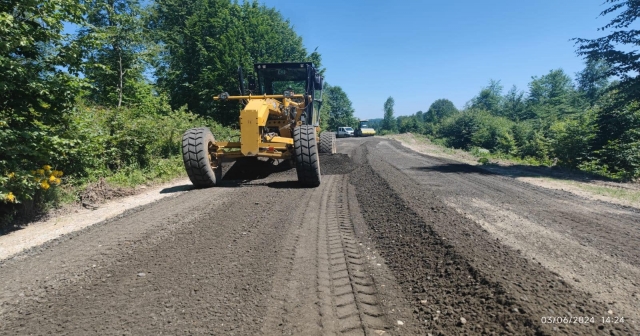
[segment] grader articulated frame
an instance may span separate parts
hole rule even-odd
[[[240,136],[239,142],[216,141],[210,129],[202,127],[188,130],[183,136],[183,159],[187,173],[194,186],[201,188],[215,186],[222,178],[222,163],[245,157],[265,158],[280,163],[290,162],[295,165],[299,182],[305,187],[318,187],[321,181],[319,152],[336,153],[335,133],[329,132],[319,133],[319,111],[321,103],[323,79],[310,62],[299,63],[262,63],[253,65],[259,81],[249,77],[248,88],[245,88],[242,69],[239,69],[240,95],[231,97],[226,91],[213,99],[222,101],[237,100],[245,104],[239,116]]]

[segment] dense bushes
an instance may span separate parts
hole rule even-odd
[[[577,87],[573,85],[573,81],[561,70],[555,70],[546,75],[533,78],[528,95],[513,88],[504,96],[499,82],[493,81],[461,111],[449,108],[449,114],[435,113],[443,106],[452,106],[446,99],[435,101],[427,113],[419,112],[411,116],[397,117],[398,129],[402,132],[414,132],[426,134],[433,139],[439,139],[447,146],[469,150],[481,148],[500,156],[540,164],[561,166],[586,171],[621,180],[640,178],[640,103],[619,102],[615,83],[605,86],[602,81],[598,81],[598,91],[585,82],[586,73],[591,71],[588,64]]]
[[[164,96],[151,96],[140,104],[118,109],[87,105],[81,99],[67,115],[67,122],[64,130],[50,140],[51,150],[50,163],[42,168],[28,159],[4,160],[2,170],[6,174],[0,178],[0,195],[6,204],[0,209],[0,225],[9,221],[19,208],[20,203],[28,202],[34,211],[41,210],[48,205],[46,201],[55,202],[61,190],[56,190],[63,173],[68,192],[100,178],[106,178],[116,184],[130,186],[154,180],[173,177],[184,172],[180,156],[182,134],[186,129],[197,126],[209,126],[217,138],[225,140],[235,136],[236,132],[228,128],[223,127],[213,121],[188,112],[185,108],[172,110]]]

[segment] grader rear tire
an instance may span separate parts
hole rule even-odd
[[[325,153],[334,154],[337,152],[336,145],[336,133],[334,132],[324,132],[320,134],[319,153]]]
[[[308,125],[302,125],[294,128],[294,145],[296,168],[299,183],[305,187],[317,187],[320,185],[321,179],[318,150],[318,146],[315,127]]]
[[[215,138],[209,129],[205,127],[191,129],[185,132],[182,139],[182,148],[184,165],[190,180],[196,188],[205,188],[212,187],[219,183],[222,179],[222,168],[220,163],[215,164],[212,159],[209,153],[209,147],[215,144]],[[213,162],[215,167],[211,167]]]

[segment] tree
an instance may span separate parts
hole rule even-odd
[[[610,66],[603,60],[597,60],[587,59],[585,67],[582,71],[576,73],[576,77],[578,85],[578,89],[587,99],[592,106],[603,94],[609,85],[609,79],[606,73],[610,70]]]
[[[384,106],[384,117],[382,125],[382,130],[391,131],[395,131],[396,127],[396,125],[394,117],[394,103],[395,105],[394,98],[390,97],[385,101]]]
[[[328,116],[327,124],[328,130],[336,131],[338,127],[349,126],[354,127],[357,122],[354,116],[354,110],[352,106],[352,103],[343,89],[339,86],[332,86],[327,83],[324,84],[323,101],[323,105],[322,110],[324,110],[326,103],[327,118]]]
[[[486,110],[495,115],[500,115],[501,113],[502,94],[503,86],[499,83],[501,81],[491,80],[488,86],[484,88],[480,91],[479,95],[473,98],[471,102],[471,108],[478,109]]]
[[[86,19],[87,25],[80,30],[78,37],[78,42],[82,47],[85,59],[83,68],[83,72],[86,78],[94,87],[88,97],[96,103],[104,105],[121,107],[126,101],[137,101],[136,92],[139,83],[144,81],[143,73],[145,69],[144,54],[146,50],[146,41],[144,27],[143,11],[138,0],[88,0],[84,2],[87,10]]]
[[[527,115],[526,114],[526,106],[525,93],[521,91],[514,85],[505,95],[502,99],[502,114],[511,120],[516,121],[522,120],[532,117]]]
[[[599,75],[602,77],[618,77],[620,82],[617,88],[622,99],[618,105],[623,105],[640,97],[640,80],[637,76],[640,72],[640,55],[636,49],[640,44],[640,29],[628,29],[640,15],[640,2],[635,0],[606,0],[611,6],[599,14],[603,17],[613,13],[618,13],[609,23],[598,29],[602,31],[613,29],[611,33],[603,37],[593,39],[577,38],[573,39],[578,47],[577,53],[592,62],[603,61],[611,67]]]
[[[458,112],[458,110],[455,106],[450,100],[446,99],[438,99],[431,104],[428,111],[424,115],[424,120],[427,122],[437,122]]]
[[[163,46],[157,69],[158,85],[169,93],[171,104],[175,108],[186,105],[189,109],[201,115],[209,116],[227,125],[237,123],[239,105],[235,102],[214,102],[212,97],[226,91],[232,94],[239,94],[239,84],[237,80],[237,67],[241,66],[250,72],[254,63],[264,62],[309,61],[319,63],[321,58],[317,51],[309,55],[303,45],[302,38],[295,33],[289,21],[284,19],[278,11],[260,4],[256,1],[248,1],[240,4],[226,0],[157,0],[153,6],[153,12],[149,26],[155,31],[156,40]],[[321,64],[315,64],[321,69]]]
[[[0,172],[34,169],[43,164],[53,164],[63,160],[62,151],[73,143],[73,138],[64,133],[70,123],[69,116],[80,88],[80,81],[62,70],[76,64],[78,51],[75,45],[68,43],[68,36],[63,33],[63,22],[82,23],[82,6],[75,0],[10,0],[0,2],[0,35],[3,39],[0,48],[0,126]]]
[[[532,81],[529,84],[530,93],[528,98],[529,116],[544,118],[561,116],[578,112],[580,104],[576,100],[578,97],[575,90],[572,79],[561,69],[552,70],[547,74],[540,77],[532,77]]]

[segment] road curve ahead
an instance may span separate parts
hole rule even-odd
[[[640,333],[640,214],[639,210],[583,199],[570,193],[533,186],[505,176],[491,174],[476,167],[412,152],[394,141],[378,138],[338,140],[339,154],[321,156],[322,186],[312,189],[297,188],[295,171],[273,168],[267,173],[244,161],[232,166],[220,187],[191,191],[152,203],[0,262],[0,335],[60,334],[71,335],[154,335],[165,334],[264,335],[484,335],[628,335]]]

